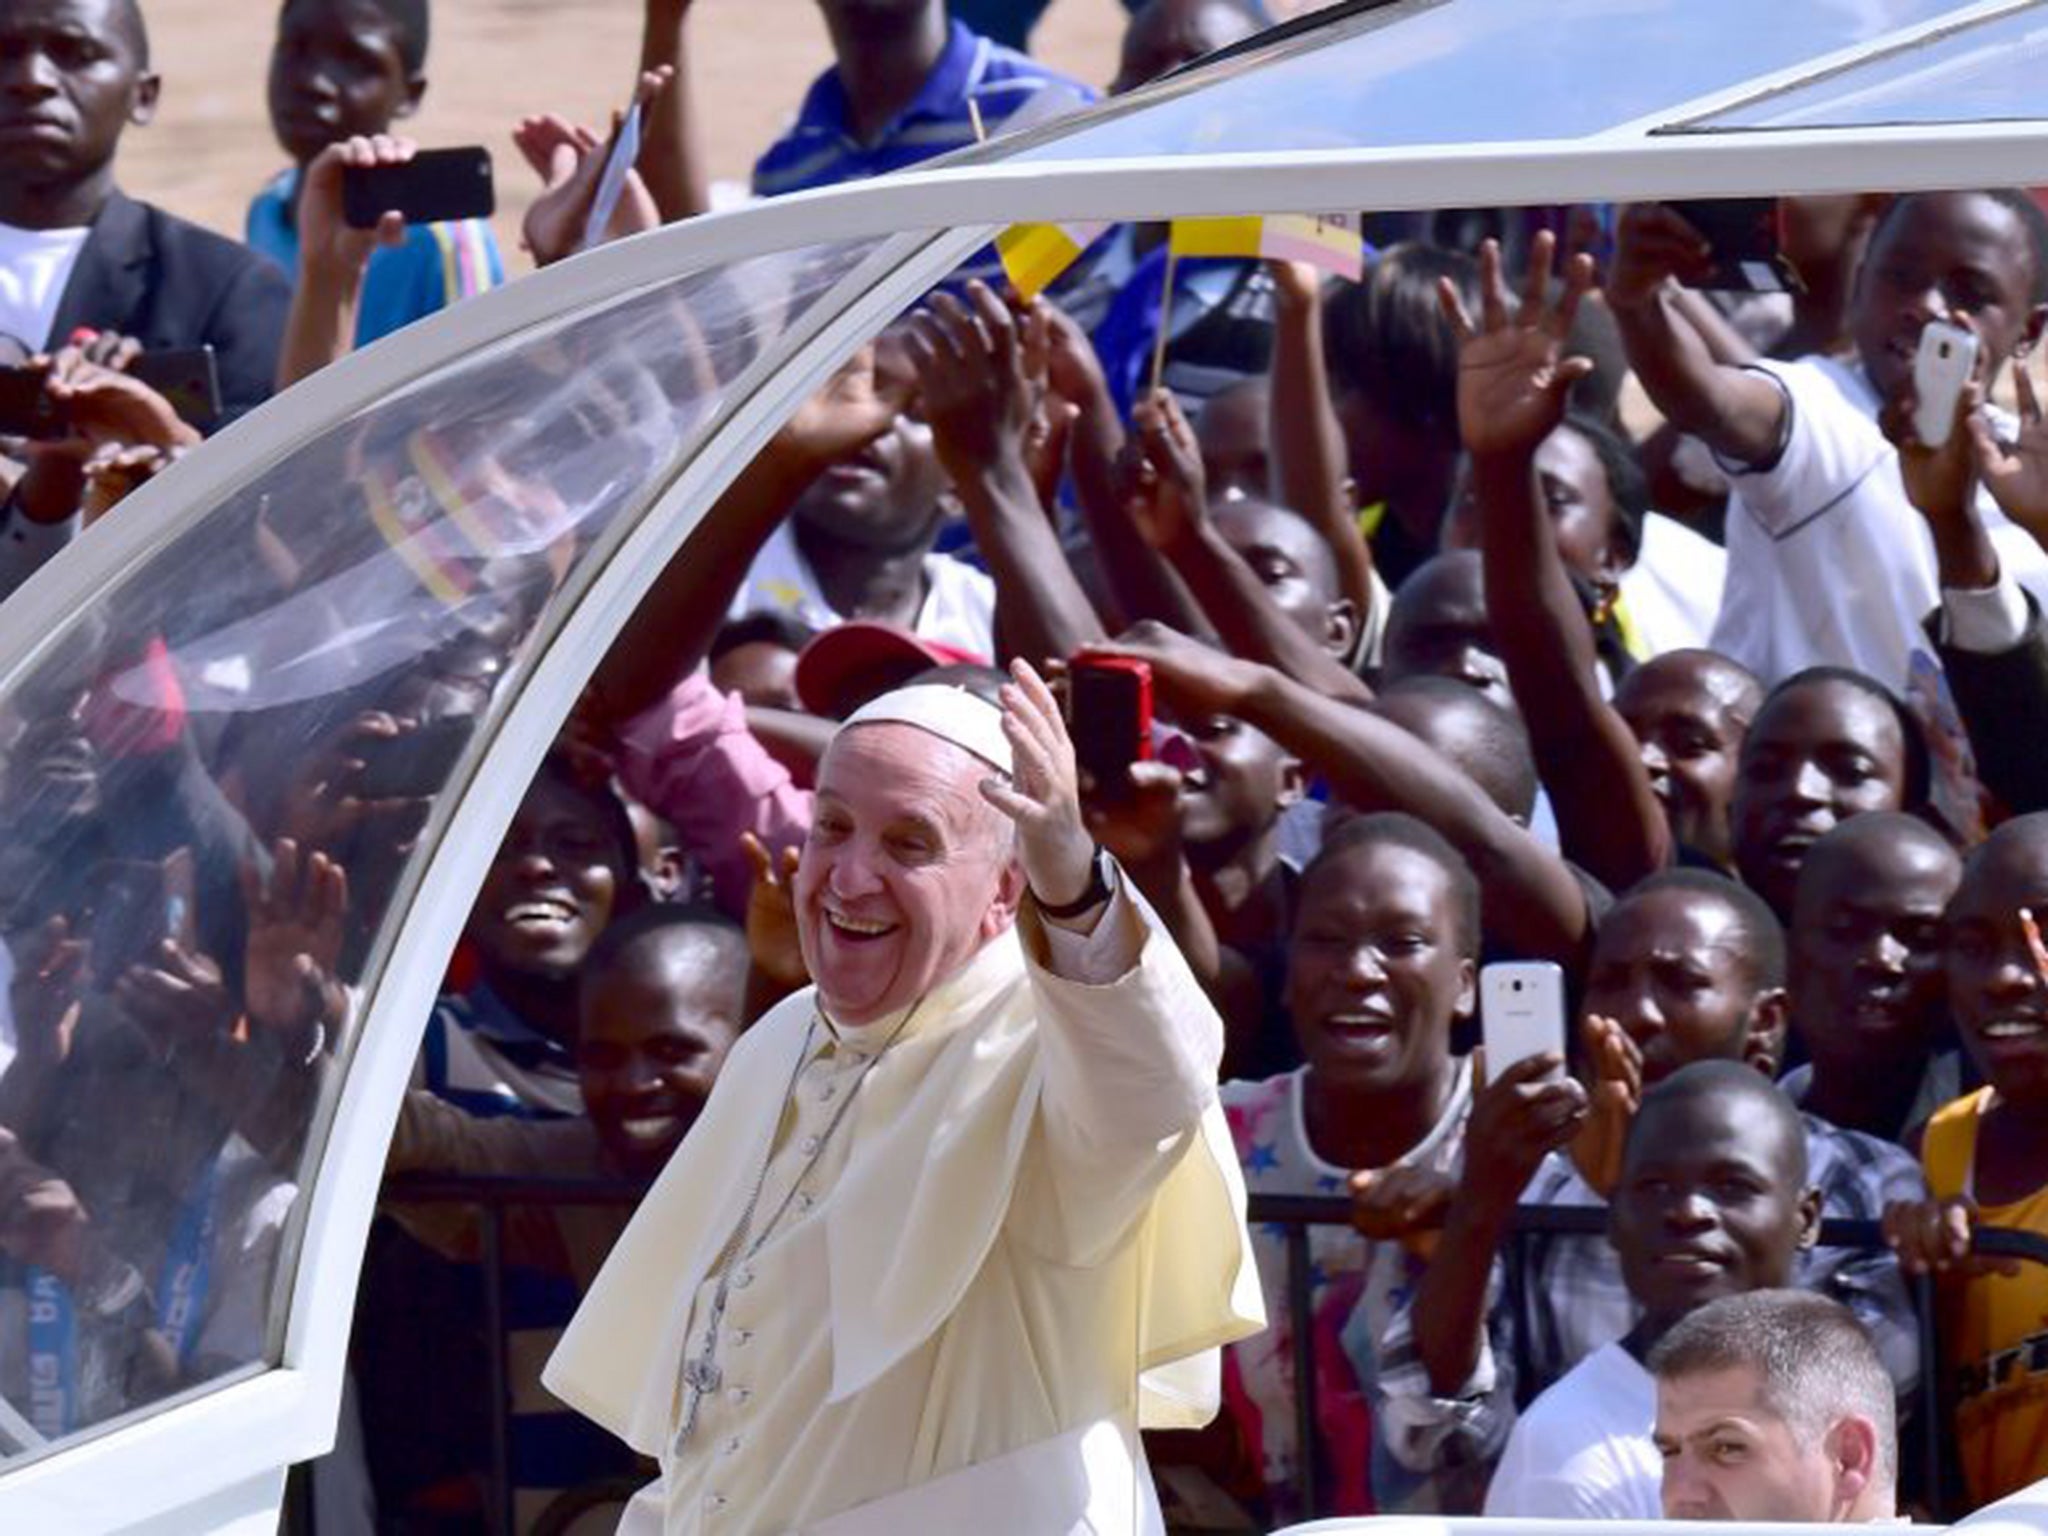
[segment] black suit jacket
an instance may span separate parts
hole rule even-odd
[[[148,351],[213,345],[224,405],[223,422],[234,419],[269,398],[290,305],[290,286],[280,267],[242,245],[115,191],[94,222],[59,303],[50,335],[52,346],[61,345],[81,325],[135,337]]]
[[[1980,780],[2013,815],[2048,808],[2048,750],[2044,750],[2044,733],[2048,733],[2048,636],[2044,636],[2042,612],[2031,595],[2026,596],[2028,619],[2022,638],[2007,651],[1985,654],[1962,651],[1946,641],[1941,610],[1926,620],[1974,751]]]

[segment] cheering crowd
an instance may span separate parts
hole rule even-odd
[[[2048,316],[2048,217],[2025,190],[1779,199],[1774,226],[1793,292],[1731,295],[1702,230],[1670,205],[1366,214],[1356,280],[1295,262],[1173,254],[1165,226],[1114,226],[1028,300],[990,249],[860,349],[743,470],[622,632],[519,805],[467,918],[398,1120],[387,1170],[649,1183],[684,1139],[748,1025],[806,984],[799,851],[847,814],[817,781],[836,722],[914,678],[994,698],[1015,658],[1055,677],[1142,662],[1154,710],[1139,747],[1082,783],[1086,827],[1173,937],[1226,1030],[1219,1096],[1252,1194],[1348,1197],[1352,1223],[1312,1228],[1307,1315],[1289,1305],[1286,1232],[1254,1228],[1268,1327],[1225,1351],[1222,1416],[1148,1446],[1174,1528],[1231,1531],[1368,1511],[1859,1521],[1984,1504],[2048,1474],[2048,1268],[1972,1253],[1977,1228],[2048,1228],[2048,762],[2048,427],[2027,364]],[[190,613],[171,623],[109,595],[71,656],[7,704],[0,804],[7,999],[0,1048],[0,1395],[10,1455],[260,1358],[297,1176],[382,923],[449,770],[597,526],[585,509],[650,481],[754,343],[685,301],[620,321],[659,354],[571,339],[525,372],[422,396],[433,431],[306,450],[319,496],[250,495],[222,515],[249,574],[188,557]],[[427,0],[286,0],[274,19],[268,105],[288,167],[254,195],[239,245],[118,190],[119,141],[148,124],[159,89],[137,0],[10,0],[0,7],[0,350],[18,400],[0,403],[0,594],[226,424],[343,356],[535,266],[707,210],[683,0],[646,0],[632,174],[602,187],[617,136],[543,112],[513,134],[542,186],[510,265],[479,220],[348,222],[350,173],[405,164],[429,58]],[[392,1193],[370,1240],[340,1449],[312,1479],[322,1529],[469,1530],[483,1507],[481,1230],[472,1212]],[[1092,92],[918,0],[819,0],[836,58],[753,171],[761,197],[896,171]],[[506,1231],[514,1470],[524,1525],[563,1490],[636,1468],[633,1454],[543,1392],[538,1367],[631,1214],[622,1202],[516,1207]],[[1569,1003],[1566,1045],[1490,1071],[1479,1044],[1478,976],[1493,961],[1553,962]],[[1261,30],[1256,0],[1148,0],[1131,14],[1114,94]],[[1934,321],[1972,338],[1977,365],[1948,417],[1928,424],[1914,362]],[[202,350],[216,387],[198,410],[149,361]],[[1907,1454],[1936,1403],[1953,1486]],[[293,614],[289,647],[220,639],[261,612]],[[1570,1229],[1515,1236],[1521,1205],[1597,1213]],[[1823,1243],[1824,1221],[1880,1223],[1883,1247]],[[1935,1355],[1924,1354],[1911,1291],[1935,1277]],[[381,637],[359,621],[386,597],[407,615]],[[1301,1357],[1314,1358],[1316,1402],[1297,1414]]]

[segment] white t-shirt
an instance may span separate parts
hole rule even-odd
[[[1583,1519],[1661,1519],[1661,1458],[1652,1439],[1656,1408],[1655,1380],[1618,1342],[1601,1347],[1537,1397],[1514,1426],[1488,1492],[1484,1512],[1488,1516]]]
[[[0,332],[21,339],[32,351],[44,349],[50,342],[50,332],[61,298],[89,233],[88,227],[47,230],[27,230],[0,223]]]
[[[948,554],[927,554],[922,564],[928,592],[913,629],[920,638],[959,647],[992,661],[995,655],[993,629],[995,590],[991,576]],[[826,602],[816,577],[801,553],[791,524],[784,522],[763,547],[729,609],[730,619],[765,610],[787,614],[813,630],[823,631],[852,617],[838,613]]]
[[[1905,495],[1896,452],[1877,427],[1878,398],[1861,369],[1825,357],[1752,365],[1782,388],[1790,415],[1785,450],[1771,469],[1730,472],[1726,588],[1711,646],[1750,667],[1769,686],[1810,665],[1854,667],[1905,695],[1915,668],[1938,669],[1920,624],[1939,602],[1932,535]],[[1981,495],[1978,509],[2004,568],[2039,596],[2048,595],[2048,555]]]
[[[1645,517],[1637,560],[1620,579],[1621,598],[1630,624],[1650,658],[1674,650],[1707,646],[1721,607],[1728,563],[1727,551],[1673,518],[1654,512]]]

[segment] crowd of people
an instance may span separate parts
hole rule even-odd
[[[624,629],[518,807],[467,917],[399,1119],[387,1170],[613,1181],[622,1200],[516,1209],[504,1238],[519,1518],[637,1459],[541,1390],[538,1365],[755,1019],[807,985],[802,849],[830,845],[850,813],[818,776],[838,721],[913,679],[997,700],[1009,664],[1143,663],[1155,708],[1140,754],[1083,784],[1087,829],[1171,936],[1225,1026],[1219,1097],[1252,1194],[1348,1197],[1353,1221],[1311,1230],[1308,1314],[1290,1308],[1284,1230],[1254,1230],[1269,1325],[1225,1353],[1222,1417],[1149,1447],[1172,1522],[1217,1531],[1372,1510],[1859,1521],[1986,1503],[2048,1474],[2047,1268],[1974,1255],[1976,1229],[2048,1227],[2048,770],[2034,742],[2048,711],[2048,428],[2027,360],[2048,319],[2048,215],[2024,190],[1779,199],[1792,294],[1730,297],[1701,231],[1665,204],[1370,215],[1360,281],[1255,258],[1169,259],[1164,226],[1117,226],[1028,303],[988,251],[858,351],[742,471]],[[404,432],[367,418],[242,493],[176,571],[175,609],[110,594],[7,710],[0,817],[7,987],[0,1081],[0,1435],[14,1454],[260,1358],[301,1162],[435,796],[601,522],[654,477],[757,347],[717,284],[621,311],[600,331],[424,389]],[[284,0],[271,42],[269,109],[288,167],[254,194],[240,244],[121,193],[117,149],[159,93],[137,0],[13,0],[0,11],[0,342],[36,416],[0,427],[0,595],[216,430],[346,354],[509,278],[486,224],[347,223],[349,172],[412,158],[402,127],[427,87],[427,0]],[[393,1190],[366,1263],[341,1447],[314,1478],[322,1529],[470,1529],[487,1494],[478,1220]],[[762,197],[893,171],[993,134],[1040,98],[1094,96],[924,0],[820,0],[835,57],[753,173]],[[543,186],[521,233],[534,266],[707,209],[683,0],[646,0],[635,164],[603,230],[587,230],[614,135],[539,113],[513,135]],[[1479,968],[1510,959],[1560,967],[1573,1021],[1566,1047],[1490,1071],[1476,1027]],[[1108,91],[1129,90],[1261,29],[1257,0],[1144,0]],[[1915,350],[1933,320],[1971,332],[1980,360],[1944,436],[1916,423]],[[146,360],[208,348],[218,409],[195,412]],[[1521,1205],[1605,1212],[1572,1231],[1516,1237]],[[1903,1436],[1950,1445],[1957,1487],[1931,1485]],[[1822,1221],[1881,1222],[1886,1248],[1828,1246]],[[1936,1356],[1924,1357],[1911,1282],[1937,1279]],[[908,870],[933,857],[930,827],[902,826],[886,855]]]

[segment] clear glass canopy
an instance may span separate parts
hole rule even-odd
[[[1088,123],[1022,150],[1021,159],[1085,160],[1121,157],[1560,140],[1593,135],[1965,8],[1958,0],[1584,0],[1565,8],[1519,0],[1405,0],[1318,29],[1280,47],[1251,53],[1111,104]]]
[[[870,248],[837,244],[772,255],[676,279],[558,320],[444,367],[311,439],[223,500],[134,575],[102,592],[0,705],[0,879],[8,984],[0,1001],[0,1200],[38,1202],[38,1229],[11,1221],[0,1249],[0,1457],[18,1458],[118,1421],[155,1401],[275,1358],[302,1190],[319,1164],[321,1120],[355,1047],[362,1006],[395,939],[433,805],[489,731],[556,600],[576,588],[608,527],[651,503],[746,368]],[[298,957],[311,957],[339,986],[305,986]]]
[[[815,244],[673,277],[650,258],[646,288],[581,308],[451,362],[301,441],[287,405],[235,429],[294,443],[73,614],[53,615],[34,659],[1,658],[0,819],[0,1199],[36,1192],[50,1220],[0,1246],[0,1466],[129,1419],[158,1401],[280,1360],[281,1313],[327,1115],[427,855],[419,836],[450,787],[460,792],[545,638],[633,525],[703,448],[753,363],[828,299],[877,243]],[[1967,7],[1949,0],[1579,0],[1567,9],[1523,0],[1400,0],[978,154],[1034,161],[1556,140],[1594,135]],[[1999,104],[2017,100],[2037,34],[2016,17],[2005,34],[1961,34],[1861,83],[1910,105],[1945,91],[1938,68]],[[1861,122],[1852,71],[1774,105]],[[724,225],[650,236],[655,256],[712,248]],[[295,960],[317,956],[340,992],[308,991]],[[330,850],[347,882],[310,857]]]
[[[1874,127],[1907,124],[1979,123],[2039,118],[2045,115],[2042,83],[2048,64],[2048,8],[2031,6],[1879,55],[1863,62],[1684,125],[1688,132],[1763,129]]]

